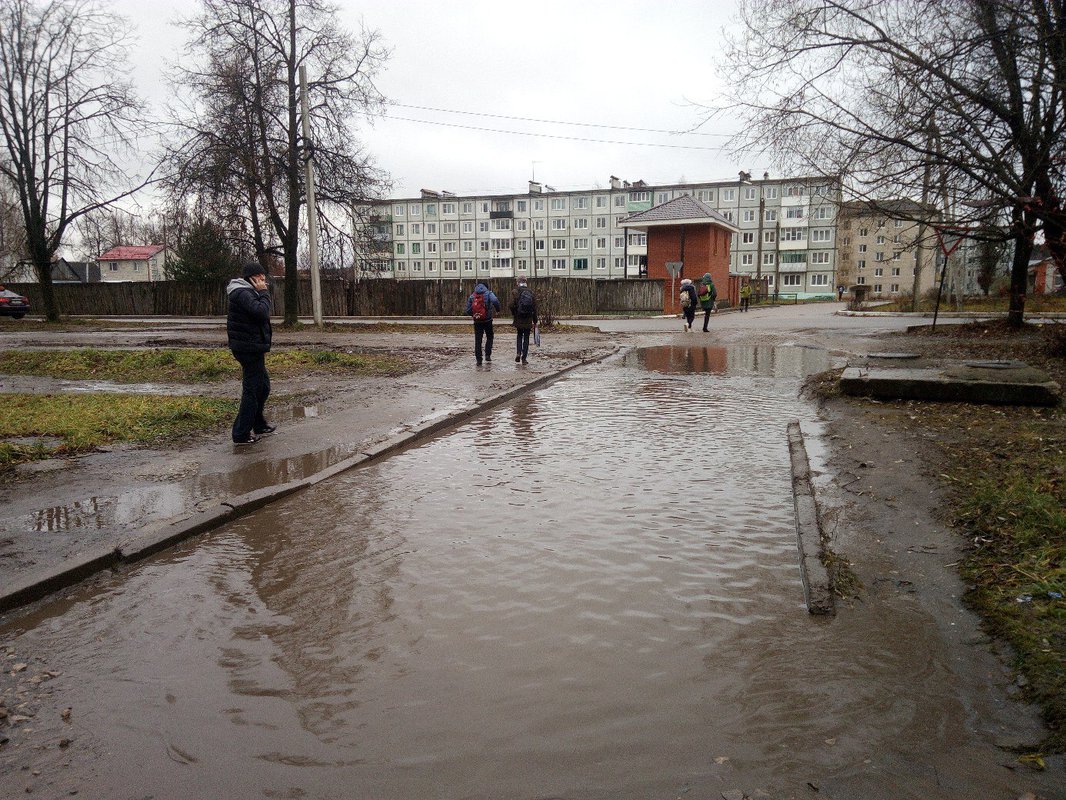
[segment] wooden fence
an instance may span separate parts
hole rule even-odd
[[[166,281],[135,283],[54,284],[53,289],[62,315],[169,316],[222,316],[226,313],[225,282],[190,283]],[[341,279],[322,279],[323,316],[439,317],[461,315],[478,279],[414,280],[365,280],[356,283]],[[543,313],[559,318],[610,313],[661,313],[663,306],[663,282],[648,279],[600,280],[566,278],[533,278],[528,280]],[[44,312],[39,284],[7,284],[9,288],[29,297],[33,313]],[[506,311],[516,280],[510,278],[487,281]],[[310,279],[300,279],[298,291],[299,311],[302,316],[312,315]],[[271,291],[276,316],[285,314],[284,278],[275,278]]]

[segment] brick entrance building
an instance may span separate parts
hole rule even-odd
[[[704,203],[689,196],[685,195],[626,218],[620,223],[623,228],[647,230],[647,277],[664,281],[664,314],[679,314],[681,310],[679,300],[679,286],[682,278],[689,278],[697,285],[705,273],[711,273],[720,299],[734,304],[738,302],[739,281],[731,279],[729,272],[731,239],[740,230],[725,217]],[[682,268],[678,275],[672,277],[667,268],[669,262],[682,262]]]

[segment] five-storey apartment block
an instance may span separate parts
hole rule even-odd
[[[719,211],[741,230],[733,239],[730,272],[766,279],[770,289],[810,297],[834,292],[837,210],[840,204],[840,183],[822,178],[753,179],[744,172],[737,179],[668,185],[624,181],[612,176],[608,188],[577,191],[561,191],[530,181],[528,193],[464,197],[445,192],[423,190],[420,197],[384,200],[369,209],[369,236],[364,236],[358,264],[364,273],[400,279],[543,277],[627,278],[644,275],[647,267],[647,234],[622,228],[619,223],[628,216],[687,194]]]

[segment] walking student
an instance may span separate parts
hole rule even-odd
[[[740,290],[741,311],[746,313],[749,309],[750,300],[752,293],[752,288],[749,282],[745,282]]]
[[[690,331],[695,318],[696,308],[698,303],[697,292],[692,280],[688,278],[684,278],[681,282],[680,287],[680,302],[685,321],[684,328],[686,331]]]
[[[264,269],[257,263],[250,263],[243,267],[242,277],[232,279],[226,287],[228,302],[227,331],[229,348],[242,369],[242,390],[239,409],[232,428],[232,441],[238,445],[254,444],[260,436],[272,433],[276,430],[264,417],[264,408],[270,393],[270,380],[265,363],[265,354],[271,350],[272,329],[270,320],[271,302]]]
[[[517,286],[513,292],[509,307],[517,333],[517,351],[515,362],[527,363],[530,335],[534,326],[538,321],[536,301],[534,294],[528,286],[525,277],[519,277]]]
[[[709,272],[704,274],[698,290],[698,297],[701,307],[704,312],[703,329],[704,333],[708,331],[708,324],[711,313],[715,310],[717,291],[710,273]]]
[[[477,366],[483,363],[483,352],[485,361],[491,362],[491,358],[494,336],[493,321],[494,313],[501,310],[501,305],[499,300],[486,284],[479,282],[475,287],[473,292],[467,299],[465,313],[472,317],[474,326],[474,352]]]

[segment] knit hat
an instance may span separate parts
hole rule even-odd
[[[519,276],[517,280],[518,285],[522,286],[526,285],[526,278],[523,276]]]
[[[709,272],[704,274],[703,279],[705,282],[709,282],[713,279],[712,278],[711,274]]]
[[[242,277],[246,280],[256,275],[265,275],[265,271],[260,264],[253,262],[245,264],[242,270]]]
[[[680,281],[682,286],[692,284],[692,280],[688,278],[684,278]]]

